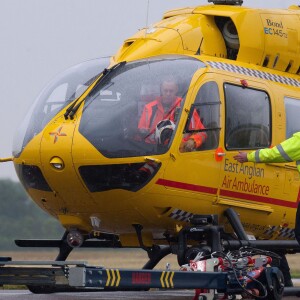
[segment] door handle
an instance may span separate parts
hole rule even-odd
[[[227,154],[225,153],[220,152],[216,154],[218,155],[216,156],[221,157],[223,157]]]

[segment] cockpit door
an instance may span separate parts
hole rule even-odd
[[[177,194],[177,209],[192,211],[199,214],[204,213],[214,213],[214,204],[217,199],[219,181],[221,164],[216,154],[219,145],[220,127],[220,96],[218,84],[213,78],[206,77],[201,76],[196,85],[191,95],[192,101],[186,103],[192,103],[185,108],[182,117],[182,124],[178,129],[175,142],[171,150],[171,158],[164,174],[164,179],[160,181],[166,188],[174,190]],[[199,146],[190,152],[182,145],[190,139],[198,142]],[[190,193],[191,201],[180,201],[180,197],[187,199],[187,193]],[[199,116],[202,125],[195,126],[191,123],[197,123],[197,116]]]

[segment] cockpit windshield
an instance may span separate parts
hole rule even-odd
[[[54,78],[43,90],[37,98],[34,104],[21,124],[14,138],[13,149],[13,154],[16,158],[20,154],[22,150],[31,139],[40,132],[51,119],[68,104],[83,94],[83,93],[96,78],[109,64],[109,58],[100,58],[98,59],[90,60],[71,67]]]
[[[105,156],[109,158],[115,158],[161,154],[165,153],[170,147],[192,77],[197,70],[206,66],[202,62],[193,58],[173,55],[175,56],[163,56],[122,64],[102,79],[93,89],[86,98],[82,116],[79,128],[79,132]]]

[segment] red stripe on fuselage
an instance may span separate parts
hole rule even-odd
[[[269,204],[276,205],[293,208],[297,208],[300,195],[300,189],[299,192],[297,202],[291,202],[279,199],[266,197],[257,195],[241,193],[228,190],[220,189],[220,196],[230,197],[240,199],[254,201]],[[156,184],[174,188],[180,189],[197,192],[212,194],[217,195],[217,189],[209,187],[191,184],[163,179],[158,179]]]
[[[173,181],[164,179],[158,179],[156,183],[157,184],[169,187],[171,187],[186,190],[198,192],[200,192],[212,194],[217,194],[217,189],[215,188],[208,187],[191,184],[180,182]]]

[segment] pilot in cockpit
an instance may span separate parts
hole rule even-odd
[[[178,83],[174,77],[170,76],[163,80],[160,87],[161,95],[151,102],[145,105],[138,126],[139,131],[147,143],[161,143],[168,144],[170,138],[177,122],[181,107],[183,103],[183,98],[177,96],[178,90]],[[188,134],[184,135],[180,148],[180,152],[190,152],[200,148],[207,138],[206,132],[199,132],[195,134]],[[205,129],[196,110],[193,112],[192,120],[189,126],[189,130]],[[162,139],[163,131],[165,137]],[[165,133],[169,131],[169,135]]]

